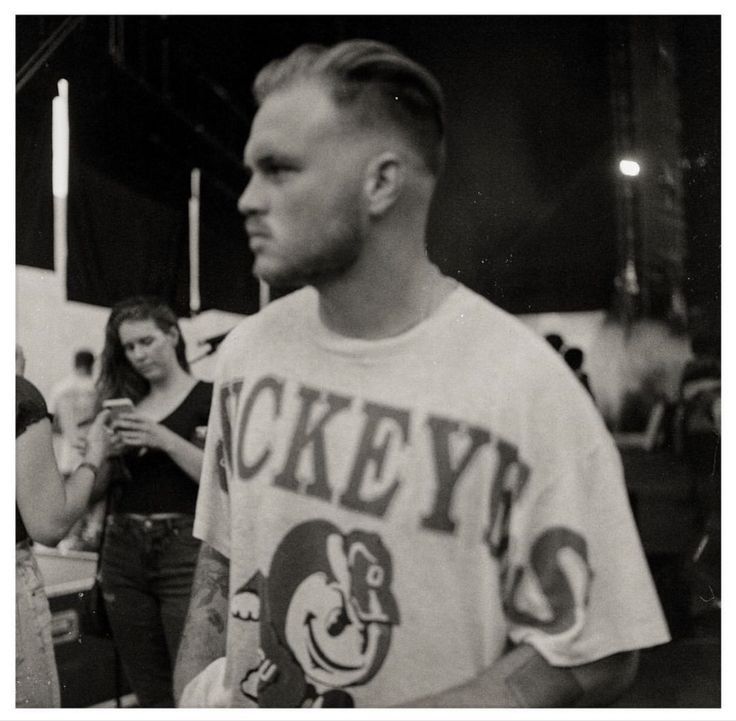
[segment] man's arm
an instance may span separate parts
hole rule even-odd
[[[615,654],[591,663],[573,667],[553,667],[530,645],[523,644],[514,648],[478,676],[467,683],[403,705],[409,707],[595,707],[610,705],[632,684],[638,665],[638,653],[634,651]]]
[[[186,685],[213,661],[226,655],[226,636],[228,616],[229,560],[204,542],[202,542],[193,582],[190,604],[180,645],[174,672],[174,695],[177,705]]]

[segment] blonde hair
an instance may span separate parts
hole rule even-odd
[[[272,61],[260,71],[254,82],[253,92],[259,106],[270,94],[305,80],[318,80],[323,82],[337,106],[350,111],[353,120],[360,127],[390,127],[399,130],[433,176],[439,175],[444,164],[445,150],[444,136],[445,128],[443,93],[438,82],[431,73],[390,45],[372,40],[349,40],[330,47],[312,44],[301,45],[285,58]]]

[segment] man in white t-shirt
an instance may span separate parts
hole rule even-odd
[[[175,675],[175,692],[181,706],[564,706],[609,704],[634,678],[637,649],[666,642],[669,637],[627,503],[618,453],[589,397],[553,350],[507,314],[437,270],[426,257],[424,225],[445,149],[441,90],[430,73],[389,46],[371,41],[350,41],[328,48],[307,45],[260,71],[254,89],[259,106],[244,153],[251,178],[240,200],[258,277],[274,286],[305,286],[247,319],[227,336],[219,357],[195,526],[203,545]]]

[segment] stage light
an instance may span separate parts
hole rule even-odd
[[[639,175],[641,169],[639,164],[637,161],[629,159],[622,159],[619,163],[619,169],[621,173],[625,176],[631,177],[635,177]]]

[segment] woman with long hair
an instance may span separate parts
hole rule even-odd
[[[20,375],[16,375],[16,707],[21,708],[44,708],[60,706],[60,690],[51,634],[51,617],[43,581],[31,547],[33,541],[54,547],[85,512],[99,469],[106,457],[110,442],[110,434],[106,426],[108,411],[101,412],[91,425],[87,436],[85,457],[66,480],[58,470],[52,443],[52,428],[44,398],[34,385]]]
[[[184,342],[175,313],[157,298],[139,296],[124,300],[113,307],[107,325],[98,386],[100,401],[123,398],[132,400],[133,408],[120,414],[113,420],[114,440],[108,515],[101,560],[101,583],[113,635],[125,672],[141,707],[173,707],[172,673],[187,610],[200,542],[191,536],[202,460],[203,432],[206,428],[213,386],[192,376],[186,357]]]

